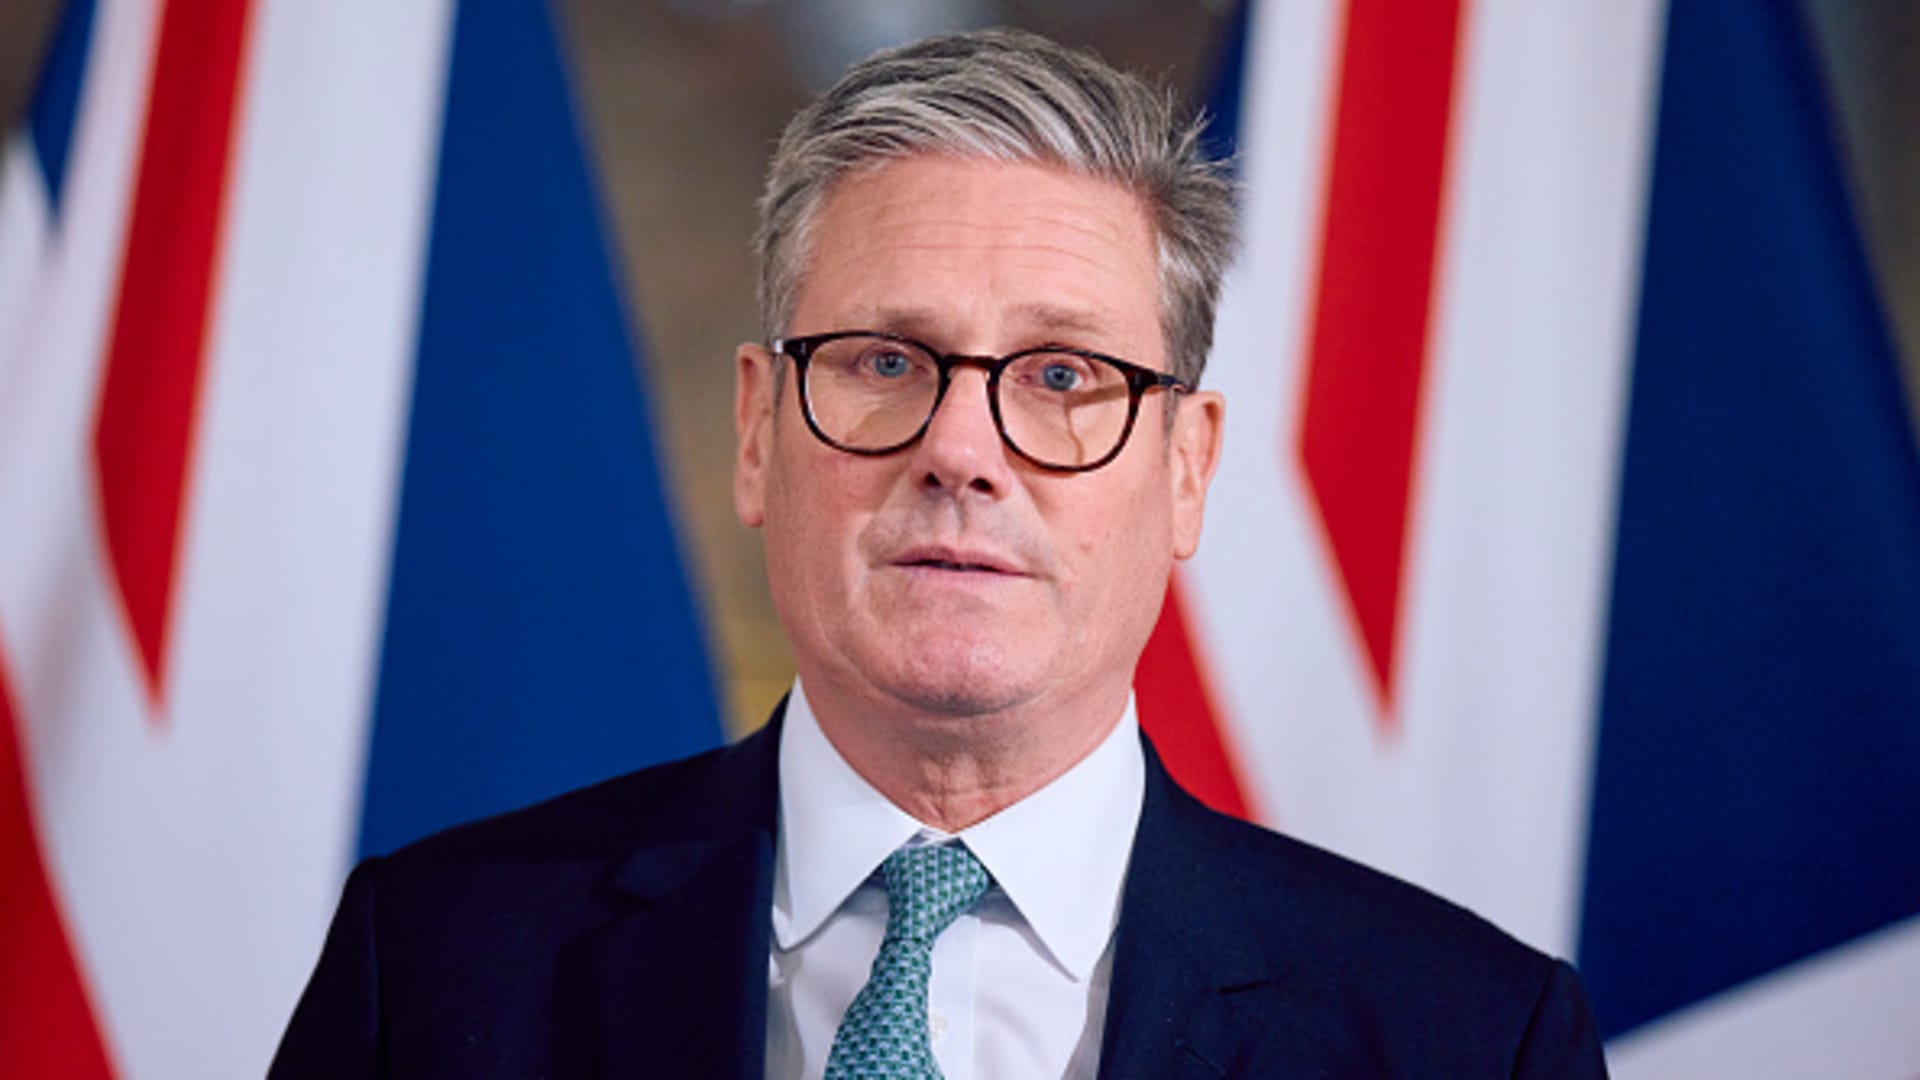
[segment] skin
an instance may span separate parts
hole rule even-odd
[[[956,832],[1033,793],[1091,752],[1119,720],[1174,561],[1192,555],[1200,535],[1206,491],[1218,460],[1224,405],[1217,393],[1183,394],[1169,424],[1161,390],[1144,398],[1133,434],[1115,462],[1087,474],[1055,474],[1030,465],[1005,448],[989,415],[984,372],[961,369],[922,441],[887,457],[860,457],[827,447],[806,430],[793,377],[775,379],[773,358],[758,344],[737,349],[735,504],[742,523],[762,529],[773,598],[822,730],[853,768],[894,803],[926,824]],[[790,332],[799,335],[851,328],[908,333],[944,351],[998,355],[1041,344],[1073,344],[1167,371],[1154,243],[1144,204],[1121,186],[1049,167],[919,155],[853,174],[836,184],[821,206]]]

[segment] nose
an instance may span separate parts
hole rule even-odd
[[[949,385],[924,434],[913,450],[913,468],[922,489],[958,494],[965,491],[996,497],[1008,492],[1012,478],[1010,457],[993,420],[988,397],[986,372],[970,366],[954,369]]]

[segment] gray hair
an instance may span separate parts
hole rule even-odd
[[[756,239],[761,315],[768,340],[787,333],[818,209],[835,181],[852,171],[917,154],[954,154],[1009,162],[1053,165],[1114,182],[1136,193],[1146,206],[1157,244],[1161,301],[1160,324],[1174,374],[1197,386],[1209,352],[1220,283],[1235,246],[1234,188],[1223,165],[1209,159],[1201,145],[1204,117],[1178,123],[1171,95],[1110,66],[1089,52],[1070,50],[1033,33],[1002,29],[941,35],[877,54],[851,69],[787,125],[770,166]]]

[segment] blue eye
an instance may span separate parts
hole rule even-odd
[[[876,374],[889,379],[898,378],[909,373],[913,365],[908,357],[897,351],[877,351],[869,356],[868,363],[872,371]]]
[[[1051,363],[1042,368],[1041,377],[1043,385],[1049,390],[1061,392],[1069,391],[1077,387],[1082,378],[1081,373],[1073,367],[1064,363]]]

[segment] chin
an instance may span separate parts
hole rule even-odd
[[[923,712],[958,717],[1001,712],[1033,697],[1038,680],[999,645],[984,647],[952,641],[913,647],[907,662],[891,671],[881,685],[892,697]]]

